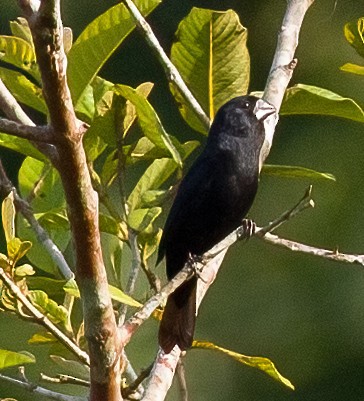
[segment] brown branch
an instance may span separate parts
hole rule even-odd
[[[0,118],[0,132],[22,138],[30,140],[30,141],[51,143],[54,138],[50,129],[48,126],[44,126],[24,125],[14,121],[3,118]]]
[[[41,0],[38,12],[29,15],[29,8],[23,9],[27,13],[42,81],[43,95],[49,111],[50,124],[56,136],[56,148],[59,158],[59,163],[53,163],[59,172],[64,189],[76,258],[76,278],[82,298],[85,324],[85,335],[88,342],[91,369],[90,374],[91,385],[90,390],[90,401],[101,400],[121,401],[120,382],[120,358],[122,354],[112,303],[108,289],[106,273],[102,255],[98,217],[98,198],[92,187],[90,175],[82,142],[85,126],[76,118],[67,81],[66,70],[67,63],[63,43],[63,30],[60,12],[60,0]]]

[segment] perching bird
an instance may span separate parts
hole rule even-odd
[[[275,123],[269,116],[275,115],[275,108],[268,103],[253,96],[241,96],[230,100],[219,109],[211,126],[204,150],[196,160],[180,184],[177,194],[166,221],[158,252],[158,263],[166,256],[167,278],[172,279],[183,267],[191,255],[202,255],[239,226],[250,208],[256,194],[260,170],[271,144]],[[197,279],[195,275],[169,296],[163,315],[159,331],[159,344],[166,353],[170,352],[176,344],[183,351],[192,345],[196,316],[196,293]]]

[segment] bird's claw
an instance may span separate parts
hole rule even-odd
[[[197,278],[202,280],[205,284],[206,283],[205,279],[201,276],[204,266],[205,266],[205,262],[203,256],[201,255],[191,254],[190,252],[189,256],[189,260],[188,258],[191,267],[194,271],[195,274]]]
[[[241,226],[238,229],[238,236],[240,240],[247,240],[255,234],[256,227],[256,223],[253,220],[249,219],[243,219]]]

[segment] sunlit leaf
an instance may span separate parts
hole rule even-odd
[[[5,235],[5,238],[7,243],[15,237],[15,216],[14,195],[12,191],[11,191],[7,197],[3,200],[2,205],[2,222]]]
[[[45,160],[45,158],[28,140],[1,133],[0,134],[0,146],[16,151],[26,156],[30,156],[33,158],[40,160]]]
[[[349,98],[345,98],[335,93],[325,89],[308,85],[298,84],[288,89],[285,95],[280,113],[280,115],[289,115],[310,114],[340,117],[360,122],[364,122],[364,113],[361,107],[353,100]]]
[[[177,167],[176,163],[172,159],[166,158],[161,159],[156,159],[146,170],[134,188],[128,199],[128,204],[131,211],[139,207],[140,206],[142,197],[145,192],[150,190],[159,189],[162,184],[173,174]]]
[[[3,81],[6,86],[9,90],[19,102],[24,104],[44,114],[47,114],[47,107],[44,100],[41,88],[35,84],[25,77],[22,73],[8,69],[0,67],[0,77]]]
[[[126,85],[115,85],[115,91],[131,102],[135,106],[135,110],[138,117],[138,122],[142,129],[145,136],[158,147],[164,149],[168,150],[177,164],[181,165],[181,158],[177,150],[173,144],[170,137],[166,132],[156,112],[146,98],[136,90]]]
[[[225,103],[233,97],[246,94],[249,85],[250,59],[246,44],[247,38],[247,29],[240,24],[238,15],[232,10],[222,12],[205,9],[193,8],[189,15],[181,22],[176,34],[176,42],[172,45],[171,59],[181,74],[186,83],[208,116],[212,120],[217,110]],[[195,129],[206,134],[206,129],[196,117],[179,92],[173,84],[171,86],[172,92],[180,104],[180,111],[187,122]]]
[[[347,40],[350,44],[357,52],[361,57],[364,57],[364,16],[355,21],[347,23],[344,27],[344,34]]]
[[[15,21],[10,21],[10,28],[13,36],[15,36],[24,40],[30,44],[33,48],[33,42],[31,32],[28,23],[26,19],[21,17],[17,17]]]
[[[347,63],[340,67],[340,70],[350,73],[358,75],[364,75],[364,66],[354,64],[350,63]]]
[[[100,231],[117,236],[120,240],[126,240],[127,238],[127,227],[125,223],[122,223],[117,221],[112,217],[111,216],[100,213],[99,216]]]
[[[74,102],[77,104],[82,94],[86,87],[93,79],[104,64],[127,36],[135,27],[134,21],[126,7],[122,2],[109,9],[90,23],[77,39],[68,54],[68,79]],[[160,3],[160,0],[136,0],[135,4],[144,16],[148,14]]]
[[[273,165],[265,164],[262,169],[262,173],[266,175],[282,177],[287,178],[308,179],[313,180],[329,180],[336,181],[335,177],[329,173],[318,172],[314,170],[298,166]]]
[[[48,316],[53,322],[66,324],[68,317],[68,313],[67,309],[63,306],[58,304],[53,300],[49,298],[47,293],[43,291],[39,290],[31,290],[28,295],[32,302],[40,311]]]
[[[281,375],[276,368],[273,362],[267,358],[261,357],[248,356],[238,353],[229,350],[218,346],[210,342],[198,341],[193,341],[193,348],[200,348],[214,350],[219,351],[231,357],[239,362],[249,366],[261,370],[273,378],[286,386],[294,391],[294,385],[286,378]]]
[[[162,210],[159,206],[146,209],[135,209],[130,212],[128,216],[128,223],[131,228],[137,232],[141,232],[147,229],[150,225],[160,214]]]
[[[26,41],[18,37],[10,36],[0,36],[0,60],[6,62],[26,71],[34,77],[38,81],[40,81],[40,76],[33,47]]]
[[[30,353],[25,351],[21,352],[15,352],[3,349],[0,349],[0,369],[2,369],[14,366],[22,365],[28,363],[35,363],[36,360],[34,356]]]
[[[58,342],[58,340],[49,332],[44,332],[40,333],[37,333],[32,336],[27,342],[29,343],[27,344],[46,344]]]
[[[32,243],[29,241],[23,241],[16,237],[13,237],[8,243],[7,241],[7,246],[8,256],[10,260],[12,260],[14,264],[26,254],[32,246]]]
[[[14,270],[15,275],[19,277],[23,277],[33,275],[35,274],[35,271],[31,265],[27,264],[22,264],[24,265],[19,266],[16,268]]]

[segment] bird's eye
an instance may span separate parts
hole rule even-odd
[[[243,104],[243,108],[246,109],[248,109],[250,105],[249,102],[244,102]]]

